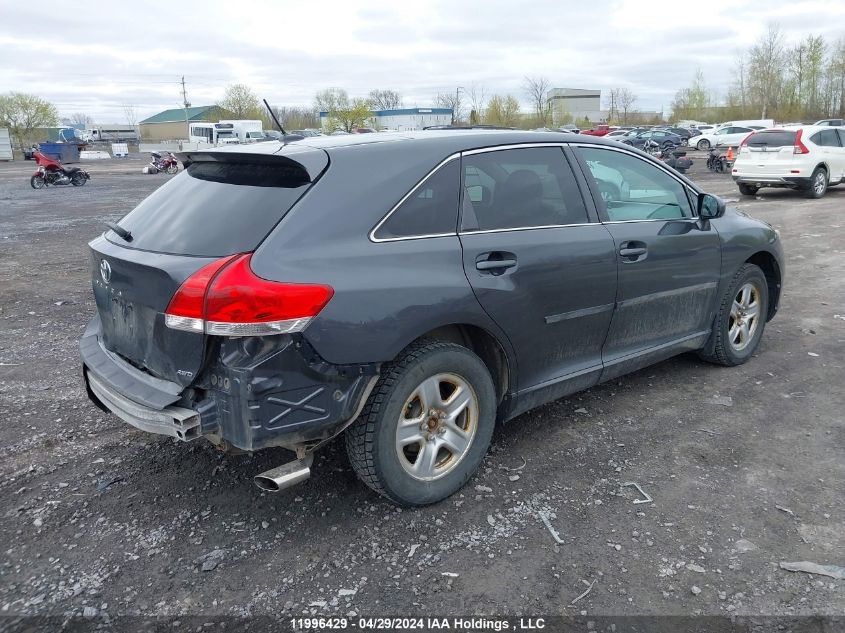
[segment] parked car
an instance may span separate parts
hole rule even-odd
[[[297,460],[258,475],[256,482],[266,490],[278,490],[308,477],[314,451],[343,432],[352,468],[370,488],[399,504],[423,506],[459,491],[483,462],[495,425],[548,402],[684,352],[695,351],[710,362],[731,366],[749,361],[778,306],[784,260],[778,234],[769,225],[735,211],[659,161],[604,139],[545,132],[479,131],[412,132],[384,143],[360,136],[311,138],[283,146],[265,143],[179,154],[186,169],[89,244],[96,312],[80,340],[84,380],[91,400],[139,429],[187,441],[204,437],[225,450],[251,451],[280,446],[296,452]],[[731,379],[712,373],[710,383]]]
[[[609,125],[597,125],[590,129],[580,131],[580,134],[592,136],[603,136],[607,134],[611,131]]]
[[[263,130],[264,140],[279,141],[283,140],[283,135],[280,131],[276,130]]]
[[[813,124],[816,126],[836,126],[838,127],[845,126],[845,119],[827,119],[823,120],[820,120]]]
[[[562,132],[580,133],[580,129],[576,125],[572,124],[564,124],[559,126],[558,130]]]
[[[692,144],[699,150],[706,151],[713,147],[717,147],[738,146],[754,129],[750,127],[728,126],[710,132],[706,132],[695,138]]]
[[[732,169],[732,175],[742,195],[755,195],[761,187],[785,187],[802,190],[811,198],[820,198],[826,193],[828,186],[845,183],[845,129],[814,125],[795,128],[773,128],[756,131],[743,141]]]
[[[678,146],[682,144],[682,137],[664,130],[646,130],[633,135],[629,135],[620,139],[621,142],[641,149],[647,141],[653,141],[657,143],[662,147],[674,146]]]
[[[631,133],[631,129],[619,129],[610,132],[604,136],[606,138],[619,141],[623,137],[627,136]]]
[[[667,126],[659,129],[675,134],[681,137],[682,141],[688,141],[691,137],[693,135],[690,129],[678,127]]]

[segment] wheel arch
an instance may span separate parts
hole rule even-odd
[[[436,327],[417,337],[411,344],[421,339],[429,339],[446,341],[460,345],[470,350],[480,358],[487,368],[493,380],[497,398],[497,403],[501,404],[505,396],[515,384],[515,362],[508,353],[504,344],[493,334],[483,327],[466,323],[454,323]]]
[[[769,300],[768,311],[766,320],[769,321],[774,317],[779,302],[781,289],[782,273],[775,257],[770,253],[766,251],[759,251],[747,259],[745,263],[753,264],[759,267],[763,272],[766,277],[769,295]]]

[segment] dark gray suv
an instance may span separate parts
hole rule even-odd
[[[483,461],[495,425],[542,404],[689,350],[724,366],[748,361],[778,306],[784,269],[779,234],[768,225],[725,207],[721,201],[642,152],[596,137],[515,131],[451,130],[306,139],[285,145],[271,142],[180,155],[187,168],[90,244],[96,312],[80,342],[89,398],[139,429],[188,441],[204,437],[223,449],[251,451],[278,445],[296,452],[295,460],[255,477],[261,487],[276,491],[308,477],[314,450],[344,432],[351,465],[367,485],[398,504],[419,505],[438,501],[460,489]]]

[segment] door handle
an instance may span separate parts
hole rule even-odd
[[[632,263],[640,261],[646,258],[648,252],[647,245],[643,242],[634,240],[621,243],[618,251],[623,263]]]
[[[515,267],[517,263],[516,259],[503,259],[501,260],[485,260],[476,262],[476,269],[480,271],[502,270]]]

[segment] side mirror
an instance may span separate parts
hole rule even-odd
[[[698,198],[698,214],[701,219],[712,219],[721,217],[724,215],[726,208],[724,201],[720,198],[711,194],[703,193]]]

